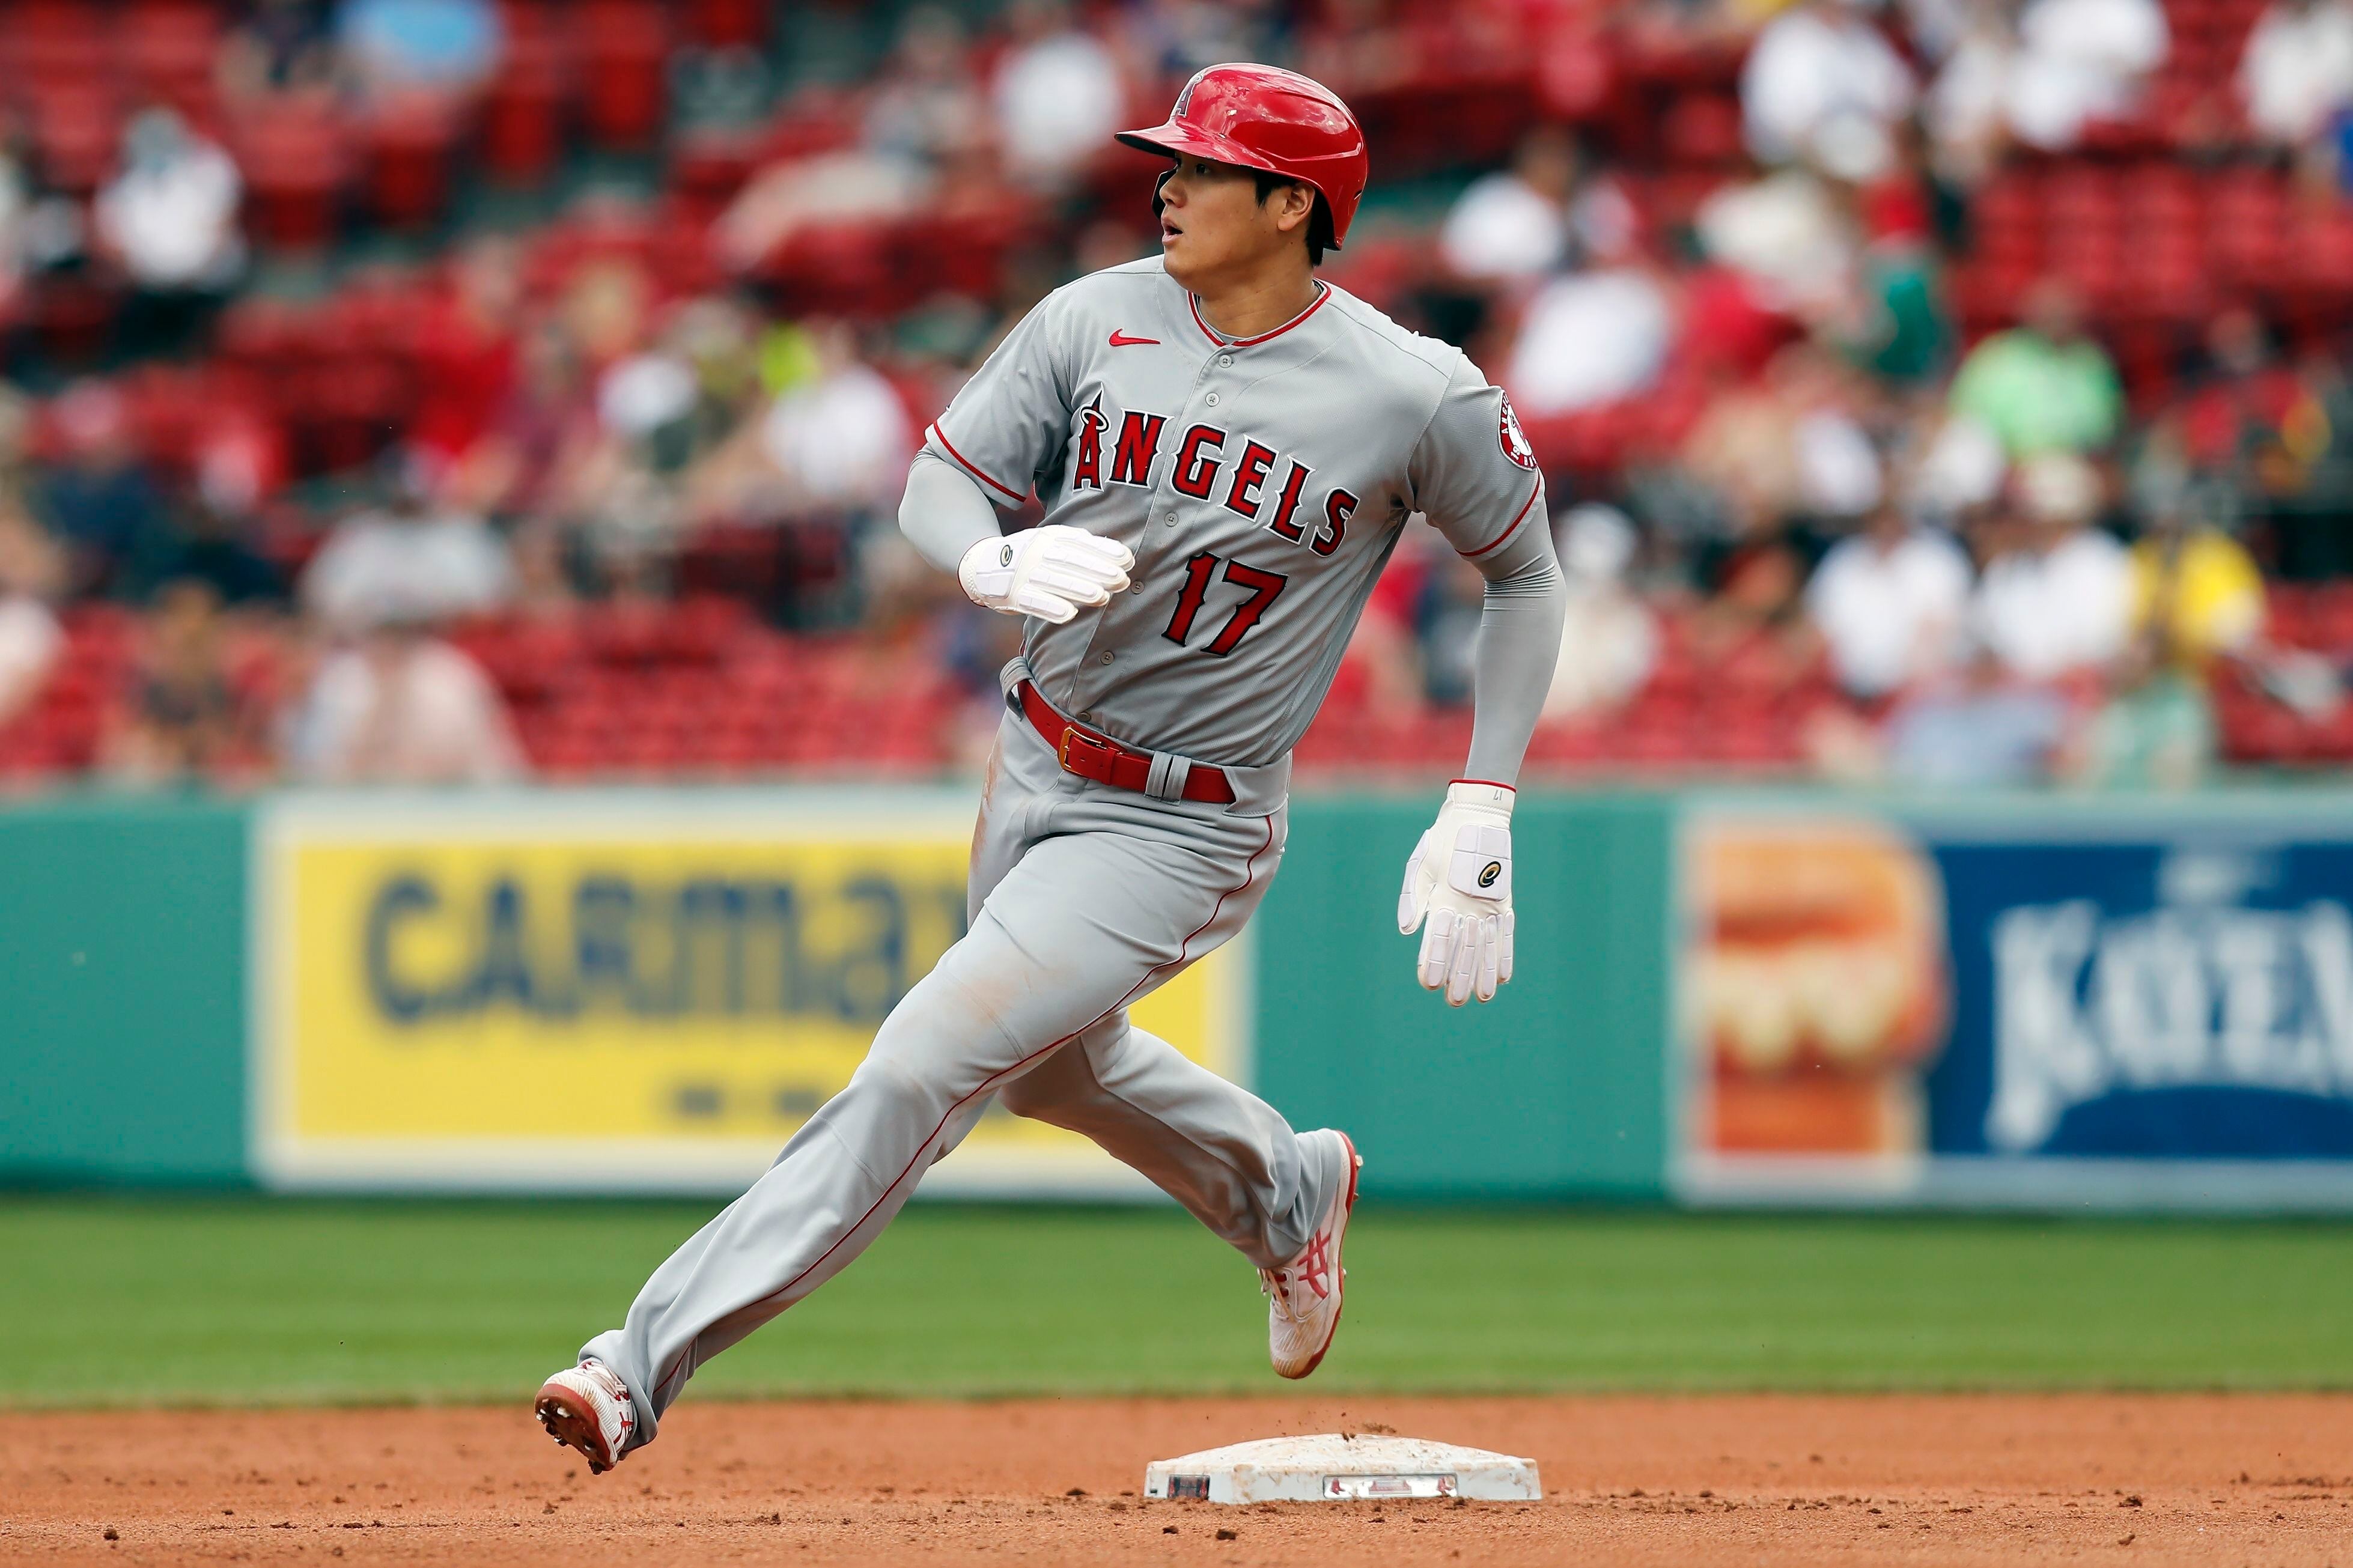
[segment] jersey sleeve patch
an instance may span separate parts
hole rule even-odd
[[[1526,438],[1506,394],[1499,396],[1500,405],[1499,440],[1504,454],[1514,463],[1525,470],[1535,471],[1538,466],[1536,455]]]

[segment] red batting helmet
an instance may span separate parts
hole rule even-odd
[[[1323,196],[1331,212],[1334,247],[1344,241],[1368,178],[1369,161],[1362,128],[1339,97],[1314,80],[1287,70],[1250,62],[1212,65],[1197,73],[1179,93],[1168,120],[1158,127],[1118,133],[1119,142],[1145,151],[1193,155],[1274,174],[1308,184]]]

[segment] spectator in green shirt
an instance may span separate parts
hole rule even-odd
[[[1954,411],[1973,416],[1996,433],[2013,461],[2049,450],[2088,452],[2105,446],[2116,434],[2123,409],[2122,391],[2114,365],[2104,350],[2083,331],[2082,306],[2065,281],[2046,277],[2028,294],[2021,326],[1988,337],[1968,354],[1956,378],[1951,399]]]

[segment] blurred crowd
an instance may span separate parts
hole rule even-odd
[[[969,758],[1014,631],[913,560],[892,519],[921,429],[1011,321],[1067,278],[1150,251],[1149,163],[1108,136],[1159,118],[1186,74],[1224,58],[1293,64],[1348,96],[1371,131],[1376,177],[1357,234],[1326,273],[1412,326],[1461,344],[1510,394],[1548,475],[1572,605],[1535,768],[1742,769],[1916,784],[2193,784],[2224,763],[2353,760],[2342,673],[2352,650],[2353,353],[2353,5],[2337,0],[1730,0],[895,5],[410,0],[14,0],[0,22],[0,779],[94,776],[129,783],[453,782],[872,763],[872,733],[839,717],[893,710],[890,763],[917,772]],[[1305,761],[1325,767],[1445,764],[1467,704],[1481,580],[1416,524],[1383,579]]]

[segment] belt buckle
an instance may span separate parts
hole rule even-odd
[[[1066,722],[1057,749],[1058,760],[1062,771],[1102,783],[1108,769],[1103,765],[1113,751],[1111,744]],[[1095,770],[1092,772],[1073,760],[1074,748],[1082,760],[1092,760]]]

